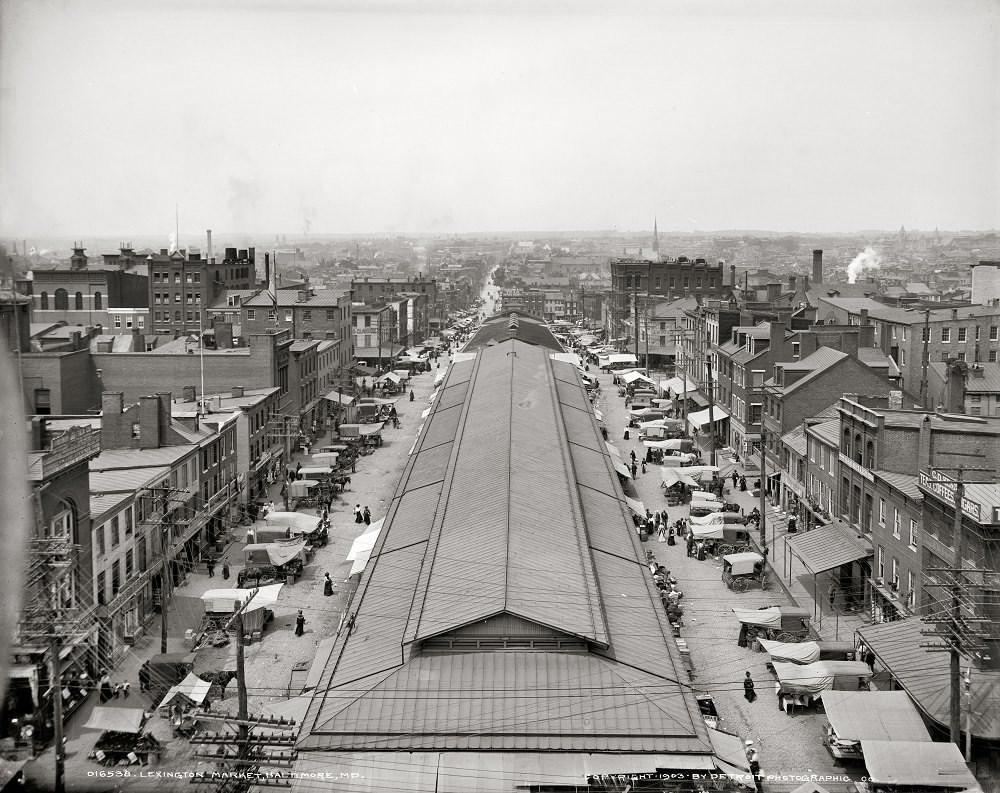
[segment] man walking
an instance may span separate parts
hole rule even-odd
[[[209,577],[214,577],[215,560],[210,558],[206,560],[206,564]]]

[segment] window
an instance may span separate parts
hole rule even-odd
[[[182,318],[182,311],[178,310],[174,312],[174,321],[176,322],[180,322]]]
[[[957,356],[959,361],[965,361],[966,359],[966,353],[964,352],[959,352]]]
[[[254,321],[256,318],[256,313],[255,309],[247,309],[246,315],[248,321]]]
[[[371,315],[365,315],[364,318],[364,327],[369,329],[372,325],[372,319]]]
[[[116,559],[113,563],[112,568],[112,597],[116,596],[119,591],[121,583],[121,577],[120,560]]]
[[[941,330],[941,342],[946,343],[950,342],[951,338],[951,329],[947,327],[943,327]]]
[[[896,539],[900,539],[901,525],[901,516],[899,510],[895,508],[894,512],[893,535]]]
[[[46,291],[42,291],[40,297],[40,306],[41,310],[48,310],[49,307],[48,302],[48,294]]]
[[[83,296],[82,292],[75,292],[75,310],[83,310],[84,306]]]
[[[145,317],[141,315],[137,317],[137,324],[139,329],[144,329],[145,321]]]
[[[120,544],[120,523],[119,516],[115,515],[110,522],[111,544],[113,548]]]
[[[47,415],[51,414],[51,398],[50,389],[42,388],[34,389],[35,403],[35,413],[38,415]]]
[[[899,586],[899,576],[898,561],[894,556],[891,561],[891,565],[892,575],[890,584],[893,592],[898,592]]]
[[[103,556],[106,552],[104,528],[103,524],[98,526],[95,531],[95,536],[98,555]]]
[[[200,271],[196,271],[193,275],[193,280],[195,284],[200,284]]]
[[[128,328],[132,328],[133,326],[133,317],[130,315],[126,315],[125,318],[125,327]]]
[[[97,590],[96,594],[97,602],[100,606],[106,603],[106,573],[102,571],[97,574],[97,581],[96,586]]]
[[[325,317],[327,321],[336,321],[336,310],[327,309],[325,313]]]
[[[68,310],[68,292],[64,289],[60,288],[55,291],[54,304],[55,310]]]
[[[878,518],[878,524],[884,528],[886,521],[886,503],[884,499],[880,497],[879,501]]]
[[[885,573],[884,569],[885,567],[885,552],[883,547],[879,546],[878,549],[877,560],[878,578],[884,581]]]
[[[130,579],[133,573],[134,567],[134,552],[131,548],[126,551],[125,560],[125,574],[126,580]]]
[[[1000,328],[997,326],[990,326],[989,341],[997,341],[1000,336]]]
[[[958,342],[963,342],[967,341],[967,328],[963,326],[958,328],[958,339],[957,337]]]
[[[988,354],[988,362],[995,363],[997,362],[997,350],[991,350]]]
[[[115,328],[122,328],[122,319],[121,315],[114,315],[113,319]]]
[[[274,321],[276,318],[276,311],[273,309],[268,309],[267,313],[267,317],[268,321]]]
[[[175,292],[174,295],[174,303],[180,303],[181,301],[181,297],[182,297],[180,292]]]
[[[311,319],[311,310],[303,310],[302,315],[302,319],[307,322],[312,320]]]
[[[980,341],[980,326],[976,324],[975,329],[975,341],[978,342]]]
[[[134,422],[131,427],[131,433],[132,439],[137,439],[137,440],[141,438],[141,427],[139,422]]]
[[[909,528],[908,545],[910,549],[916,551],[917,549],[916,545],[917,523],[914,519],[909,520]]]
[[[133,523],[133,516],[132,509],[128,508],[125,512],[125,536],[128,537],[132,536],[134,528]]]
[[[914,582],[914,577],[912,571],[907,570],[907,577],[906,605],[910,608],[913,608],[915,599]]]

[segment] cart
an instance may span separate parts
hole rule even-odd
[[[761,590],[767,589],[767,575],[765,561],[763,556],[754,552],[743,552],[723,556],[723,564],[722,579],[732,591],[745,592],[754,584],[759,584]]]
[[[692,534],[697,542],[705,547],[707,554],[736,554],[747,552],[750,547],[750,535],[743,524],[727,524],[721,514],[717,513],[715,515],[707,516],[708,520],[695,518],[690,519],[690,527]]]
[[[788,712],[795,706],[808,707],[821,697],[824,690],[849,691],[867,691],[873,673],[865,663],[857,661],[819,661],[809,664],[801,664],[773,662],[777,679],[776,690],[779,708]]]
[[[797,607],[785,606],[769,606],[755,610],[733,609],[741,625],[746,627],[746,638],[748,643],[760,638],[784,642],[801,642],[809,639],[809,627],[810,614],[808,610]]]
[[[302,479],[289,483],[288,488],[288,496],[289,500],[295,500],[297,506],[314,506],[319,503],[320,493],[320,481],[311,479]]]
[[[255,586],[274,581],[293,583],[302,572],[306,559],[306,544],[304,540],[293,540],[288,542],[246,545],[244,549],[244,569],[240,571],[237,577],[237,586],[242,589],[247,582]]]

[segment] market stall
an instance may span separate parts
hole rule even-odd
[[[868,775],[866,788],[869,793],[911,793],[918,790],[932,790],[944,793],[963,791],[982,791],[980,785],[967,766],[960,750],[954,743],[894,740],[862,740],[862,750]]]
[[[817,661],[810,664],[801,664],[778,662],[773,664],[777,678],[776,689],[779,706],[787,711],[796,706],[808,707],[823,696],[825,690],[849,691],[866,691],[872,672],[866,664],[856,661]]]
[[[862,740],[931,742],[932,739],[909,695],[903,691],[872,691],[860,693],[830,690],[823,694],[823,704],[828,723],[824,743],[836,760],[863,760]]]
[[[147,765],[158,760],[162,749],[160,743],[148,732],[142,732],[146,721],[146,715],[142,708],[125,708],[96,706],[83,729],[102,731],[89,757],[104,765]]]

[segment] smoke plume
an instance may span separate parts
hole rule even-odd
[[[848,283],[855,284],[859,276],[866,271],[880,269],[883,259],[871,246],[868,246],[851,261],[847,268]]]
[[[168,236],[168,252],[172,254],[177,250],[177,240],[175,232],[171,232]]]

